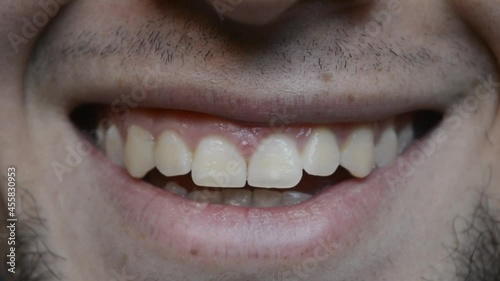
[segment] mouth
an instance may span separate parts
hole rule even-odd
[[[244,207],[267,208],[297,205],[344,181],[355,179],[362,180],[379,169],[389,166],[419,138],[426,135],[441,120],[441,114],[431,111],[422,111],[404,114],[388,119],[358,124],[316,124],[286,125],[287,120],[265,124],[248,124],[201,113],[173,110],[151,109],[133,109],[125,120],[121,119],[105,106],[92,105],[79,108],[74,115],[75,125],[81,129],[89,126],[99,132],[95,143],[111,162],[127,171],[129,177],[140,180],[165,191],[196,202]],[[110,120],[105,124],[83,124],[77,120]]]
[[[106,192],[117,206],[123,218],[139,233],[145,234],[153,244],[164,250],[207,260],[216,257],[225,262],[256,260],[291,260],[313,254],[319,243],[327,243],[330,250],[348,242],[364,220],[374,215],[384,198],[384,193],[391,190],[383,173],[397,169],[397,163],[436,127],[441,123],[443,113],[424,110],[405,113],[384,119],[355,123],[302,123],[298,120],[262,123],[237,121],[200,112],[154,108],[141,108],[130,110],[125,119],[111,110],[109,105],[90,104],[78,107],[71,115],[74,125],[81,130],[97,130],[95,141],[103,170],[111,170],[113,186]]]

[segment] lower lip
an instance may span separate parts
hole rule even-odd
[[[214,263],[227,264],[264,260],[269,263],[297,262],[316,255],[335,255],[343,248],[347,248],[357,240],[363,228],[369,225],[379,214],[387,193],[390,189],[384,176],[386,172],[397,169],[397,165],[376,171],[366,179],[360,180],[352,179],[336,185],[307,201],[295,206],[260,209],[198,203],[169,193],[142,181],[133,179],[122,169],[110,163],[101,152],[96,152],[95,155],[100,164],[95,166],[100,168],[99,172],[102,176],[103,182],[101,194],[105,195],[121,218],[129,233],[134,233],[145,240],[152,249],[162,255],[170,255],[174,257],[186,257]]]

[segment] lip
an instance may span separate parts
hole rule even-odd
[[[386,173],[397,173],[397,164],[376,170],[366,179],[352,179],[338,184],[325,190],[311,199],[295,206],[260,209],[198,203],[175,195],[160,189],[140,180],[133,179],[122,169],[108,161],[105,155],[96,149],[93,154],[99,168],[95,172],[101,175],[103,182],[101,193],[113,207],[128,233],[143,240],[149,248],[160,255],[168,255],[202,261],[208,263],[223,265],[265,261],[269,264],[298,263],[309,257],[333,255],[358,241],[363,228],[370,226],[380,214],[381,207],[384,201],[398,194],[388,183],[385,178]],[[417,148],[413,147],[397,159],[403,158]],[[398,186],[399,193],[404,186]]]
[[[61,92],[71,92],[74,99],[68,102],[65,107],[70,111],[84,103],[110,104],[113,112],[123,119],[127,117],[129,109],[138,107],[189,111],[202,113],[249,124],[265,124],[284,125],[312,123],[316,124],[333,123],[358,123],[382,120],[421,109],[443,111],[459,97],[459,91],[442,90],[441,95],[423,89],[403,95],[387,95],[388,89],[378,89],[373,92],[354,94],[342,90],[337,94],[328,94],[326,89],[309,88],[299,90],[296,95],[280,94],[269,92],[269,94],[260,93],[251,93],[247,90],[238,90],[222,89],[218,86],[212,87],[206,84],[198,84],[194,81],[189,81],[190,85],[161,85],[152,90],[134,84],[129,86],[123,85],[109,85],[113,90],[98,88],[82,92],[82,88],[60,88]],[[430,98],[434,94],[440,98]],[[314,96],[313,100],[307,96]]]

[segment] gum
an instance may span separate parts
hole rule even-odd
[[[300,152],[301,152],[309,136],[315,128],[329,128],[335,135],[340,148],[354,128],[361,126],[370,126],[374,129],[376,140],[381,129],[388,121],[354,124],[322,124],[286,125],[286,120],[276,121],[265,124],[246,124],[242,122],[232,121],[205,114],[191,112],[160,109],[134,109],[129,112],[126,118],[121,118],[111,112],[105,113],[113,122],[118,127],[123,139],[126,139],[127,128],[131,126],[138,126],[150,132],[152,136],[156,139],[166,130],[171,130],[176,132],[186,143],[193,152],[202,138],[209,136],[213,136],[222,137],[231,142],[237,147],[242,155],[248,159],[255,151],[263,140],[274,134],[283,134],[294,140]]]

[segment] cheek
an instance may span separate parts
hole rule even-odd
[[[500,29],[496,28],[500,25],[500,8],[499,10],[500,0],[453,0],[452,2],[464,19],[466,21],[474,27],[481,37],[483,37],[496,55],[497,61],[500,61]]]
[[[465,21],[473,27],[478,35],[483,38],[494,54],[497,60],[497,66],[500,61],[500,29],[496,28],[500,25],[500,8],[499,10],[500,0],[453,0],[452,2]],[[491,163],[492,175],[490,187],[488,191],[496,198],[500,198],[500,108],[497,103],[494,103],[493,114],[494,118],[491,127],[486,134],[483,159],[489,159],[489,163]],[[498,98],[500,86],[498,82],[498,78],[494,78],[495,85],[494,88],[495,94]],[[500,206],[500,201],[495,205]]]
[[[494,206],[500,209],[500,105],[496,112],[496,117],[494,121],[493,127],[488,135],[488,142],[491,147],[492,169],[491,174],[492,172],[492,177],[490,187],[490,191],[493,196],[491,197],[499,199]]]

